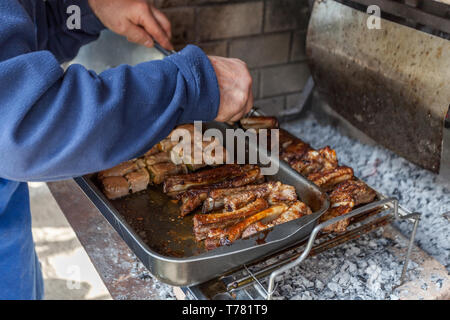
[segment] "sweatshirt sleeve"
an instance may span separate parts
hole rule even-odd
[[[100,33],[105,27],[95,15],[89,5],[87,0],[20,0],[25,9],[35,25],[37,46],[39,50],[47,50],[51,51],[60,63],[67,61],[75,57],[81,46],[97,39]],[[77,18],[80,25],[72,26],[72,24]],[[68,22],[71,27],[74,29],[69,29]]]
[[[6,27],[0,31],[0,67],[0,90],[0,177],[20,181],[49,181],[77,176],[111,167],[123,161],[142,155],[156,143],[168,135],[177,124],[199,120],[208,121],[215,118],[219,103],[219,90],[214,70],[206,55],[197,46],[189,46],[180,52],[163,60],[147,62],[134,66],[122,65],[99,74],[90,71],[79,65],[71,65],[64,73],[54,55],[48,50],[33,51],[30,47],[31,41],[27,36],[32,33],[28,22],[18,16],[2,15],[2,4],[0,4],[0,20],[4,20]],[[15,37],[8,37],[8,33],[15,34]]]

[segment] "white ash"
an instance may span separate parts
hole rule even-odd
[[[173,287],[169,285],[163,283],[153,277],[143,264],[142,264],[135,255],[131,256],[134,260],[132,267],[130,271],[130,276],[137,278],[144,281],[150,281],[152,282],[151,286],[151,290],[153,294],[158,294],[158,298],[162,300],[172,300],[176,299],[173,291]]]
[[[283,127],[315,147],[319,148],[328,145],[336,150],[340,163],[353,167],[357,176],[379,191],[388,196],[394,196],[398,198],[401,205],[407,209],[422,213],[416,237],[416,244],[444,265],[450,272],[450,222],[445,214],[450,211],[450,189],[443,182],[439,181],[437,175],[421,168],[413,164],[382,147],[363,144],[341,134],[337,128],[327,124],[319,123],[311,113],[306,117],[296,121],[285,123]],[[405,222],[395,224],[408,238],[412,229],[410,223]]]
[[[316,256],[307,258],[302,264],[288,271],[277,279],[274,296],[278,299],[346,299],[352,300],[363,299],[390,299],[397,300],[399,293],[393,288],[399,283],[403,262],[393,253],[398,245],[393,241],[382,238],[382,228],[371,233],[337,247],[324,252]],[[408,270],[408,280],[416,280],[419,275],[418,265],[411,261]]]

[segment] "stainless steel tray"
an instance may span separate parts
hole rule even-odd
[[[328,197],[315,185],[299,175],[284,162],[280,161],[278,174],[266,178],[270,180],[278,180],[296,187],[299,198],[312,209],[313,214],[287,223],[276,226],[269,232],[264,232],[247,239],[241,239],[228,246],[220,247],[211,251],[204,250],[193,241],[192,228],[192,219],[177,220],[169,215],[166,208],[171,207],[169,198],[164,195],[155,187],[151,187],[146,191],[126,197],[122,200],[108,200],[100,190],[92,174],[74,179],[87,196],[100,211],[151,273],[156,278],[165,283],[178,286],[189,286],[201,283],[256,260],[272,254],[285,248],[308,238],[316,225],[318,220],[329,207]],[[136,214],[151,222],[161,222],[161,228],[149,230],[143,235],[130,223],[129,214],[136,218]],[[174,255],[163,250],[151,240],[153,236],[163,234],[171,244],[170,248],[186,248],[182,254],[178,253]],[[214,122],[205,125],[223,131],[230,126]],[[155,205],[148,195],[152,193],[158,194],[162,202]],[[137,207],[144,207],[150,212],[139,212],[135,210],[137,204],[141,204]],[[167,223],[168,219],[172,221],[170,225],[173,229],[167,230]],[[246,147],[254,151],[256,147],[251,145]]]

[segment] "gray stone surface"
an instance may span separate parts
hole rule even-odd
[[[256,34],[261,32],[263,19],[263,2],[259,1],[257,2],[253,2],[221,5],[201,7],[197,8],[197,29],[199,40],[206,40],[221,39],[231,37],[243,36]]]
[[[110,295],[84,249],[78,240],[76,235],[49,191],[45,183],[34,182],[29,184],[32,219],[32,230],[38,256],[41,264],[44,280],[45,300],[99,299],[111,299]]]
[[[291,93],[302,90],[310,74],[308,66],[304,63],[296,63],[285,65],[265,68],[261,70],[261,78],[260,93],[261,97],[267,97],[285,93]]]
[[[174,45],[181,44],[185,44],[192,43],[195,39],[195,9],[192,7],[182,7],[180,8],[175,8],[167,9],[163,10],[167,17],[171,23],[172,29],[172,42]]]
[[[278,34],[264,35],[255,37],[232,40],[230,43],[230,56],[233,57],[239,58],[246,62],[250,68],[264,66],[286,63],[289,57],[290,43],[290,33],[276,33]]]
[[[306,29],[308,18],[308,4],[307,0],[268,0],[266,3],[264,32],[280,31],[296,29]]]
[[[280,97],[275,97],[264,99],[256,100],[254,104],[258,109],[261,109],[265,115],[271,116],[271,115],[275,116],[279,114],[279,112],[283,110],[285,106],[285,97],[283,96],[278,96]]]
[[[228,43],[225,39],[225,41],[214,41],[210,42],[202,43],[199,44],[200,48],[202,48],[206,54],[210,55],[221,56],[227,56],[228,54]]]
[[[255,69],[257,70],[250,70],[250,74],[252,78],[253,82],[252,84],[252,88],[254,99],[258,99],[259,97],[259,93],[260,79],[259,70]]]
[[[291,94],[286,97],[286,109],[291,109],[296,107],[299,101],[301,94],[302,93],[294,93],[296,94]]]
[[[304,31],[297,31],[293,33],[292,45],[292,49],[290,59],[292,61],[301,61],[306,59],[306,50],[305,46],[306,38],[306,32]]]

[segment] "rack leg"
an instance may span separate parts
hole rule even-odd
[[[420,215],[418,214],[412,214],[415,216],[411,217],[415,220],[411,236],[409,240],[409,244],[402,271],[399,284],[397,287],[403,284],[404,282],[408,266],[410,259],[410,257],[412,250],[416,233],[420,219]]]

